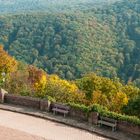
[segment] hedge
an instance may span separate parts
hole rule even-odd
[[[113,112],[109,111],[107,108],[102,106],[98,104],[95,104],[91,106],[87,106],[73,103],[69,103],[66,105],[69,105],[71,107],[76,108],[83,111],[84,112],[88,114],[91,112],[97,112],[101,115],[105,117],[113,118],[117,120],[126,121],[132,123],[136,125],[140,125],[140,119],[138,117],[134,116],[130,116],[122,114],[120,114]]]
[[[113,112],[110,111],[106,108],[100,105],[96,104],[95,104],[91,106],[90,105],[90,110],[88,111],[93,112],[94,111],[99,113],[101,115],[106,117],[113,118],[117,120],[125,121],[138,125],[140,125],[140,119],[138,117],[134,116],[130,116],[122,114],[120,114]]]
[[[76,108],[83,111],[83,112],[88,113],[89,113],[90,109],[89,106],[82,105],[73,103],[68,103],[69,106],[75,108]]]

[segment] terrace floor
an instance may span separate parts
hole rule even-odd
[[[44,140],[42,139],[51,140],[94,140],[108,140],[108,138],[104,138],[93,133],[89,133],[89,132],[78,129],[73,127],[67,126],[66,125],[50,121],[44,119],[17,113],[13,112],[6,111],[0,110],[0,139],[3,140]]]
[[[64,118],[63,116],[57,115],[54,116],[52,113],[42,112],[38,110],[27,108],[26,107],[3,104],[0,104],[0,139],[9,140],[61,140],[108,140],[112,138],[112,139],[123,140],[139,140],[140,138],[140,137],[119,131],[113,132],[108,128],[99,128],[98,126],[94,126],[87,123],[72,119],[68,117]],[[78,128],[82,128],[83,129],[78,129]]]

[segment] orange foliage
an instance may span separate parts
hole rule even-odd
[[[47,75],[44,71],[37,68],[33,66],[29,66],[28,68],[29,76],[28,80],[30,81],[30,84],[32,84],[35,92],[36,92],[37,96],[41,97],[45,96],[45,91],[47,83]]]
[[[17,61],[15,59],[8,55],[8,53],[3,50],[3,46],[1,44],[0,46],[0,73],[5,72],[5,73],[9,73],[14,72],[17,68]]]

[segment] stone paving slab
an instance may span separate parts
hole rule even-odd
[[[54,115],[51,113],[47,112],[43,112],[39,110],[34,109],[21,106],[6,104],[0,104],[0,109],[9,111],[16,112],[29,115],[46,119],[52,121],[65,124],[70,126],[74,127],[88,131],[92,133],[95,133],[104,137],[110,138],[116,140],[140,140],[140,137],[135,135],[119,131],[112,132],[111,129],[107,128],[99,128],[98,126],[89,124],[89,123],[81,121],[79,121],[75,119],[68,117],[64,118],[63,116],[59,115]]]
[[[40,137],[26,133],[21,131],[9,128],[2,126],[0,126],[0,140],[47,140],[44,138]]]

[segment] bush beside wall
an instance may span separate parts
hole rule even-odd
[[[131,116],[119,114],[114,112],[108,111],[107,108],[101,107],[103,106],[97,105],[96,104],[91,107],[90,108],[90,112],[97,112],[101,115],[107,117],[112,118],[117,120],[129,122],[136,125],[140,125],[140,119],[139,118],[135,116]]]

